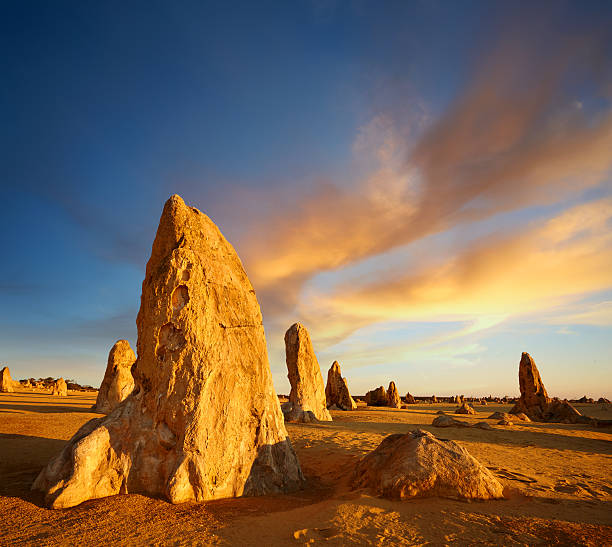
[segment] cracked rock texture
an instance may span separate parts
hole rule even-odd
[[[286,421],[304,421],[300,415],[304,412],[312,412],[315,418],[320,421],[332,421],[332,417],[327,409],[325,389],[319,365],[314,352],[309,334],[306,328],[299,323],[295,323],[285,333],[286,360],[288,371],[288,376],[291,387],[288,403],[283,406]]]
[[[340,409],[345,411],[356,410],[357,406],[350,394],[346,378],[342,377],[339,363],[335,360],[329,369],[325,393],[328,408],[335,404]]]
[[[471,455],[466,449],[456,442],[439,440],[432,434],[423,430],[416,430],[406,434],[394,434],[386,437],[376,449],[368,454],[358,463],[353,480],[353,488],[370,488],[376,495],[393,499],[406,499],[435,496],[459,499],[497,499],[503,497],[503,487],[491,472]]]
[[[136,357],[127,340],[118,340],[110,350],[105,374],[97,396],[96,403],[93,408],[99,412],[108,414],[122,402],[132,391],[134,387],[134,380],[130,369],[136,360]]]
[[[71,507],[89,499],[124,493],[144,493],[163,497],[174,503],[238,496],[285,492],[299,488],[303,482],[300,466],[286,432],[280,407],[272,382],[260,309],[253,289],[235,251],[208,217],[175,195],[166,202],[146,270],[137,322],[138,333],[137,360],[133,368],[135,391],[107,416],[91,420],[78,431],[59,455],[40,473],[33,486],[46,494],[46,504],[53,508]]]

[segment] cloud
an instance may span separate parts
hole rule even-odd
[[[612,233],[610,226],[612,219],[612,198],[604,198],[573,207],[546,221],[537,221],[514,233],[500,233],[481,238],[466,248],[457,249],[454,255],[438,261],[426,263],[404,275],[380,272],[366,281],[348,278],[327,290],[310,289],[300,306],[300,315],[316,325],[318,316],[335,318],[335,331],[340,337],[368,323],[393,320],[410,321],[474,321],[471,325],[453,335],[458,337],[494,326],[508,317],[539,312],[568,302],[590,292],[612,288]],[[575,322],[601,319],[610,313],[607,306],[573,314]]]
[[[575,325],[612,326],[612,301],[605,301],[603,302],[587,305],[585,309],[571,313],[562,314],[549,319],[549,323],[564,325]]]
[[[521,35],[521,41],[507,39],[480,61],[477,72],[461,95],[434,124],[427,113],[415,114],[412,125],[398,128],[391,114],[377,116],[359,131],[352,151],[363,175],[349,182],[324,180],[303,191],[276,192],[265,215],[249,225],[248,234],[239,240],[240,251],[266,312],[276,317],[293,313],[305,283],[320,272],[336,270],[454,227],[532,205],[555,203],[602,183],[612,168],[612,117],[609,100],[587,94],[578,97],[570,82],[577,71],[598,90],[611,78],[598,63],[605,48],[601,36],[552,38],[536,34],[530,40]],[[429,289],[432,299],[453,288],[431,283]],[[574,107],[577,100],[583,105],[580,109]]]

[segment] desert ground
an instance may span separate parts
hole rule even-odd
[[[469,422],[488,421],[494,429],[436,428],[430,425],[438,410],[453,412],[455,404],[415,404],[406,409],[368,408],[361,403],[355,412],[332,411],[333,422],[286,425],[308,483],[304,490],[291,494],[173,505],[165,501],[140,495],[121,495],[89,501],[68,510],[50,510],[43,507],[41,493],[29,490],[39,472],[85,421],[101,415],[90,411],[97,393],[69,392],[68,398],[20,390],[15,393],[0,393],[0,511],[3,515],[0,545],[25,544],[48,545],[58,544],[283,545],[321,544],[332,545],[612,545],[612,429],[580,425],[528,423],[505,427],[485,418],[495,411],[508,411],[511,405],[476,406],[476,415],[459,417]],[[355,463],[389,434],[406,432],[416,428],[427,429],[440,438],[458,441],[495,474],[507,488],[507,500],[471,503],[435,498],[401,501],[381,499],[349,487]],[[612,404],[577,405],[582,413],[601,419],[612,419]]]

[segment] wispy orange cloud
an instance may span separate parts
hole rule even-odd
[[[334,334],[340,337],[366,324],[392,320],[415,321],[474,321],[465,333],[490,327],[508,317],[543,311],[568,302],[573,298],[612,287],[612,199],[606,198],[576,206],[544,222],[536,222],[514,234],[498,234],[486,237],[440,262],[426,264],[402,276],[378,275],[376,282],[364,283],[349,278],[328,292],[311,290],[301,305],[300,311],[305,320],[316,325],[316,317],[333,318]]]
[[[583,39],[579,48],[570,40],[553,55],[537,55],[536,44],[504,43],[486,58],[467,89],[442,117],[416,138],[413,131],[395,127],[388,116],[377,117],[361,131],[355,146],[358,161],[364,156],[375,158],[366,174],[349,184],[323,182],[300,195],[293,195],[289,205],[269,212],[255,224],[240,246],[247,268],[268,313],[292,312],[305,281],[318,273],[336,269],[411,243],[426,236],[503,212],[535,204],[552,203],[603,182],[612,167],[612,111],[608,107],[582,108],[566,83],[578,66],[590,71],[591,80],[599,82],[611,76],[601,73],[597,60],[601,54],[597,39]],[[444,300],[444,295],[453,291],[452,280],[439,273],[439,282],[420,285],[419,297],[430,303]],[[487,257],[487,269],[506,263],[504,257]],[[507,242],[507,253],[523,248],[521,241]],[[466,260],[479,261],[477,254]],[[414,125],[425,122],[420,117]]]

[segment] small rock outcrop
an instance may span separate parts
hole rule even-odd
[[[416,404],[416,401],[414,397],[408,392],[406,395],[405,400],[406,400],[406,404]]]
[[[436,396],[434,395],[432,395],[431,398],[431,403],[436,404],[434,403],[438,403],[438,400]]]
[[[98,393],[96,403],[93,408],[97,411],[108,414],[122,402],[132,391],[134,387],[134,380],[131,372],[131,368],[136,360],[136,357],[127,340],[118,340],[110,350],[106,369],[104,377]]]
[[[51,388],[51,395],[63,396],[67,396],[67,384],[63,378],[59,378],[52,383]]]
[[[328,371],[327,383],[325,390],[326,403],[328,408],[335,405],[338,409],[348,411],[357,409],[357,405],[351,396],[348,387],[346,379],[342,377],[339,363],[335,360]]]
[[[366,392],[365,401],[367,406],[387,406],[388,402],[387,393],[383,386],[381,386],[373,390]]]
[[[401,408],[401,399],[395,384],[393,381],[391,381],[388,388],[387,393],[387,406],[393,408]]]
[[[499,420],[507,419],[511,416],[507,413],[497,411],[493,413],[486,419]]]
[[[445,414],[441,414],[434,419],[431,426],[438,427],[470,427],[470,424],[456,419],[451,416]]]
[[[54,509],[74,506],[86,500],[124,493],[140,493],[163,497],[173,503],[285,492],[300,488],[304,480],[297,458],[287,435],[278,399],[273,386],[261,314],[254,290],[235,251],[211,220],[199,210],[187,206],[179,196],[173,196],[165,204],[142,285],[141,307],[137,319],[138,338],[137,349],[138,357],[132,371],[135,383],[135,391],[108,415],[87,422],[38,476],[32,488],[44,491],[46,505]]]
[[[386,437],[376,449],[365,456],[357,465],[353,480],[353,488],[368,488],[375,494],[386,498],[403,500],[422,497],[435,496],[457,499],[499,499],[503,497],[503,487],[494,475],[464,448],[454,441],[440,441],[432,434],[423,430],[416,430],[406,434],[394,434]]]
[[[458,407],[455,411],[456,414],[471,414],[469,415],[475,414],[475,411],[473,407],[466,402],[463,402],[460,407]]]
[[[523,351],[519,365],[519,384],[521,396],[509,412],[514,415],[524,414],[531,420],[545,422],[584,423],[588,424],[595,423],[593,419],[584,416],[579,412],[566,400],[550,399],[545,388],[534,360],[528,353]]]
[[[5,366],[0,372],[0,392],[7,393],[14,392],[13,381],[11,377],[9,368]]]
[[[313,413],[316,419],[320,421],[331,421],[332,418],[327,408],[325,389],[319,365],[314,352],[309,334],[306,328],[299,323],[294,323],[286,332],[284,337],[286,353],[286,361],[291,389],[288,402],[282,408],[286,421],[303,421],[301,413],[309,411]]]

